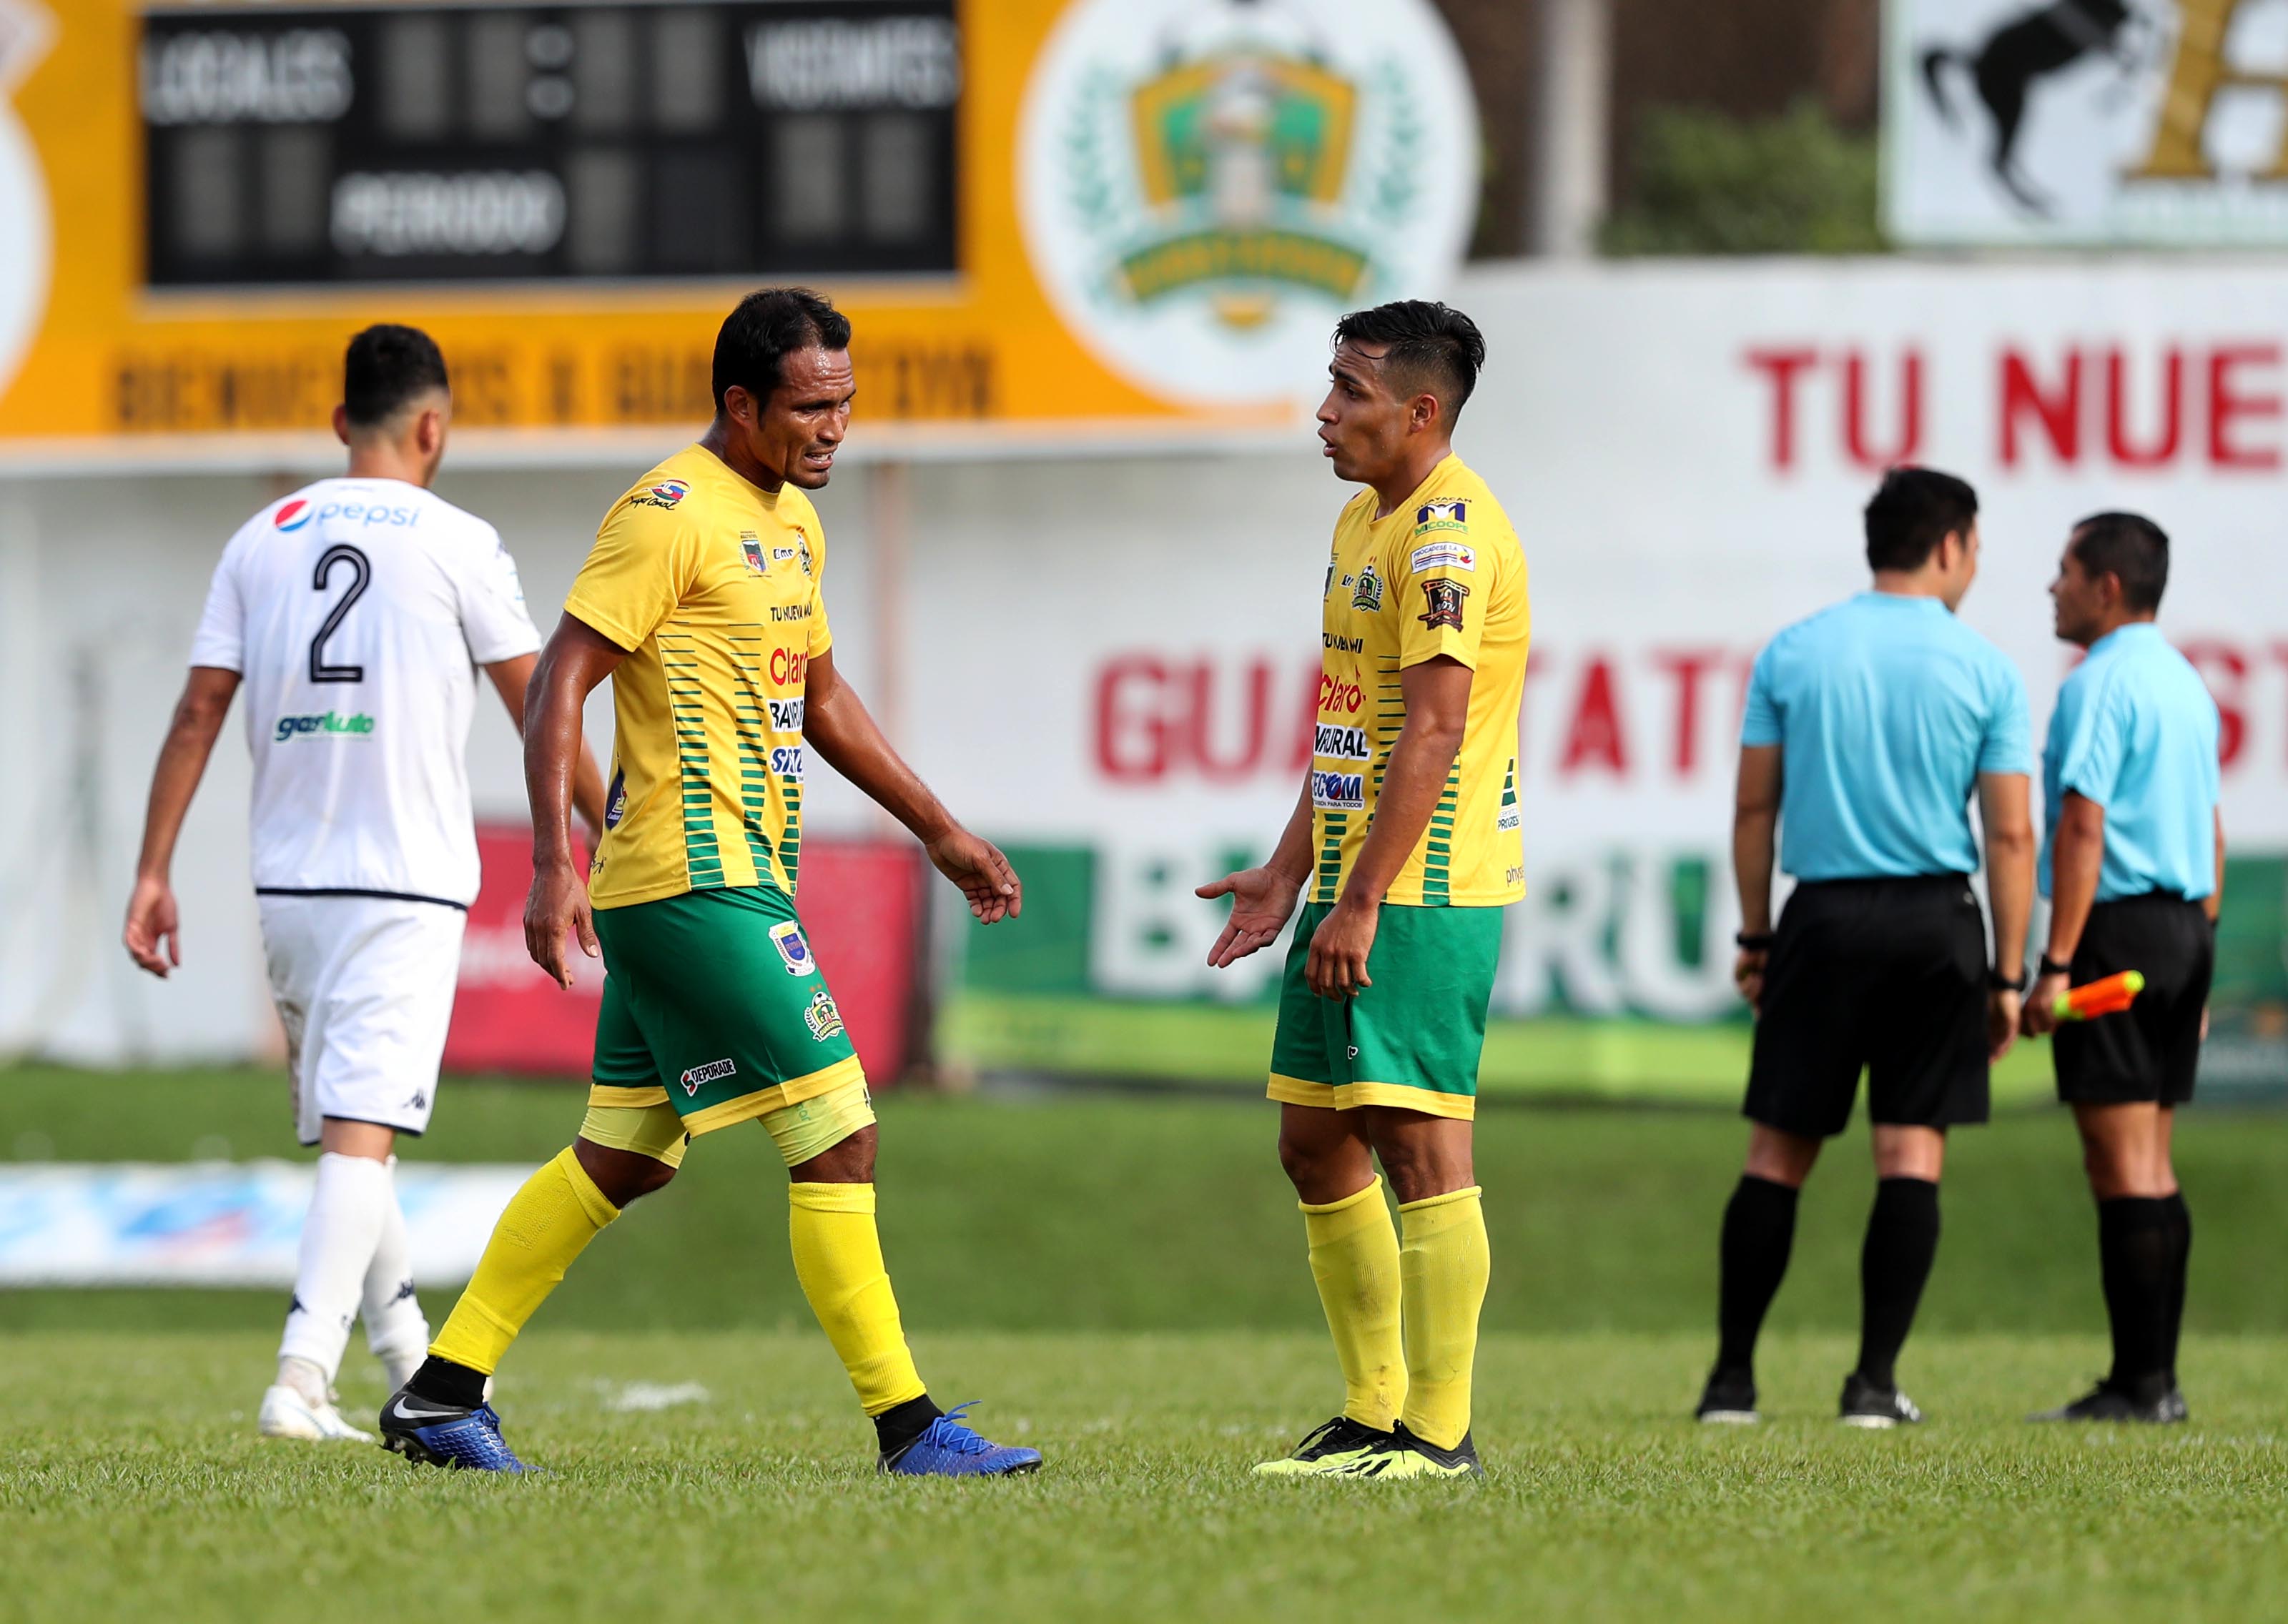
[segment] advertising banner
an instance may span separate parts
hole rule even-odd
[[[1431,0],[699,0],[678,5],[131,4],[125,0],[0,0],[0,458],[30,468],[160,456],[264,467],[332,456],[326,424],[348,334],[377,319],[417,323],[440,339],[455,378],[459,461],[577,461],[707,417],[714,332],[736,297],[761,282],[814,281],[859,321],[854,367],[878,446],[1006,445],[1005,424],[1081,437],[1189,437],[1288,422],[1338,312],[1450,282],[1477,211],[1477,117],[1459,55]]]
[[[1899,242],[1927,245],[2021,244],[2278,245],[2288,242],[2288,6],[2267,0],[1887,0],[1882,158],[1886,227]]]

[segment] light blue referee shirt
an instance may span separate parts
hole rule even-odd
[[[2102,902],[2159,891],[2202,899],[2215,889],[2214,810],[2220,799],[2220,720],[2217,706],[2198,673],[2151,622],[2133,622],[2097,640],[2062,686],[2049,727],[2044,763],[2046,832],[2038,874],[2043,895],[2051,893],[2054,849],[2065,793],[2074,791],[2105,809],[2104,854],[2096,900]]]
[[[2024,683],[2011,661],[1934,598],[1868,591],[1787,628],[1765,648],[1752,669],[1742,733],[1744,746],[1783,746],[1780,863],[1800,881],[1974,873],[1980,865],[1967,807],[1979,774],[2031,773],[2030,725]]]

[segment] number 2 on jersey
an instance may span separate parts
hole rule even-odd
[[[310,644],[307,673],[312,683],[358,683],[365,678],[363,665],[328,665],[323,647],[371,582],[371,566],[366,555],[354,546],[341,543],[328,549],[317,562],[313,582],[314,590],[325,591],[337,565],[348,564],[353,576],[347,591],[331,608]]]

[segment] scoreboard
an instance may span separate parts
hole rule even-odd
[[[658,1],[620,4],[196,5],[148,11],[141,17],[136,74],[144,144],[145,281],[166,288],[575,278],[622,281],[794,274],[953,273],[957,266],[957,138],[964,64],[954,0]]]

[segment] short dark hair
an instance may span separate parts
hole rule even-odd
[[[2120,581],[2125,606],[2134,612],[2146,614],[2157,611],[2166,586],[2169,569],[2169,537],[2155,522],[2141,515],[2121,511],[2106,511],[2084,519],[2074,528],[2070,544],[2085,574],[2092,578],[2111,573]]]
[[[1866,559],[1874,571],[1911,571],[1921,567],[1948,534],[1966,534],[1978,513],[1978,500],[1973,487],[1960,478],[1923,467],[1897,467],[1887,472],[1864,511]]]
[[[784,356],[814,346],[827,350],[846,350],[851,339],[851,323],[823,296],[806,288],[774,288],[757,290],[742,300],[722,324],[712,357],[712,390],[717,410],[722,411],[729,387],[743,386],[760,401],[767,400],[782,381]]]
[[[1466,314],[1438,302],[1405,299],[1344,315],[1334,330],[1333,344],[1359,343],[1389,345],[1381,362],[1386,372],[1411,385],[1426,385],[1444,403],[1447,424],[1452,424],[1471,395],[1486,356],[1486,345],[1478,327]]]
[[[427,334],[413,327],[377,323],[354,336],[347,347],[345,367],[344,407],[350,424],[368,429],[386,424],[419,396],[432,390],[450,392],[446,366],[439,348]]]

